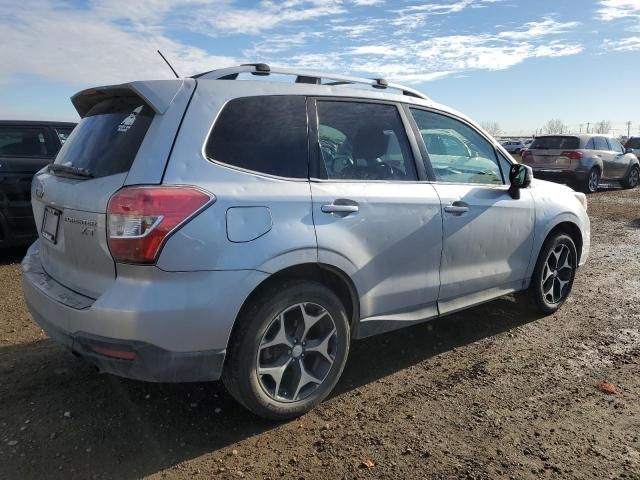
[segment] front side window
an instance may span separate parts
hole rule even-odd
[[[623,148],[621,143],[617,140],[612,138],[607,138],[610,148],[610,150],[615,152],[618,153],[624,153],[624,148]]]
[[[493,146],[483,137],[469,126],[453,118],[437,113],[415,109],[411,109],[412,113],[425,144],[433,171],[437,181],[459,183],[504,184],[503,177]]]
[[[32,157],[50,157],[54,154],[53,150],[47,141],[45,128],[1,126],[0,129],[0,156],[23,157],[29,158]]]
[[[228,102],[219,115],[206,146],[206,154],[210,159],[233,166],[265,174],[291,178],[308,178],[307,118],[305,96],[257,96],[234,99]]]
[[[606,137],[595,136],[597,137],[593,137],[594,143],[594,148],[595,150],[604,151],[608,151],[609,147],[605,138]]]
[[[70,127],[56,127],[55,130],[61,145],[65,143],[68,137],[73,129]]]
[[[329,179],[337,179],[367,181],[374,180],[413,181],[417,180],[417,175],[407,136],[403,124],[396,106],[384,104],[331,101],[317,101],[318,119],[318,131],[322,165],[325,177]]]

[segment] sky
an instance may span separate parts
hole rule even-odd
[[[481,122],[498,122],[503,133],[518,135],[532,134],[551,118],[560,118],[574,132],[605,119],[611,122],[616,134],[627,134],[625,122],[632,121],[631,133],[640,134],[640,0],[264,0],[251,2],[239,0],[0,0],[0,119],[79,120],[68,98],[82,88],[145,79],[172,78],[172,73],[155,51],[161,49],[181,76],[249,62],[385,78],[407,84]]]

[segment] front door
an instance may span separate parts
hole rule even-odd
[[[521,190],[521,198],[515,201],[508,193],[508,160],[500,158],[490,142],[470,125],[456,118],[438,112],[411,108],[411,112],[426,148],[435,179],[434,187],[441,201],[444,239],[440,276],[441,285],[438,306],[441,314],[452,312],[521,288],[526,277],[532,250],[535,213],[531,191]]]
[[[402,115],[396,104],[318,99],[311,117],[319,119],[312,135],[311,147],[317,154],[311,185],[319,262],[339,267],[351,276],[361,301],[359,336],[368,336],[436,316],[440,260],[442,248],[442,221],[438,196],[432,184],[419,182],[413,151],[408,138]]]

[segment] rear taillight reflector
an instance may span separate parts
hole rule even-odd
[[[566,157],[572,160],[578,160],[582,158],[583,157],[583,153],[578,151],[566,151],[562,152],[561,156]]]
[[[132,361],[137,359],[137,354],[135,351],[118,349],[94,344],[89,344],[89,348],[94,352],[100,355],[116,359]]]
[[[172,187],[135,186],[124,188],[113,195],[109,202],[107,213],[109,247],[115,261],[134,263],[155,263],[162,246],[169,234],[211,201],[212,197],[198,189],[190,187]]]

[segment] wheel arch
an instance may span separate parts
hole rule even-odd
[[[254,289],[246,298],[237,314],[228,342],[232,342],[236,333],[240,319],[245,311],[259,295],[268,290],[278,288],[276,287],[286,281],[305,280],[311,280],[320,283],[328,288],[337,295],[345,307],[349,321],[352,339],[359,323],[360,311],[359,295],[351,278],[343,271],[331,265],[319,263],[303,263],[289,266],[271,274],[260,283]]]
[[[583,242],[584,242],[582,232],[580,228],[576,223],[569,220],[563,220],[553,226],[549,231],[542,242],[538,251],[538,258],[542,250],[542,249],[548,240],[554,235],[558,233],[563,233],[571,237],[576,247],[578,265],[582,254]]]

